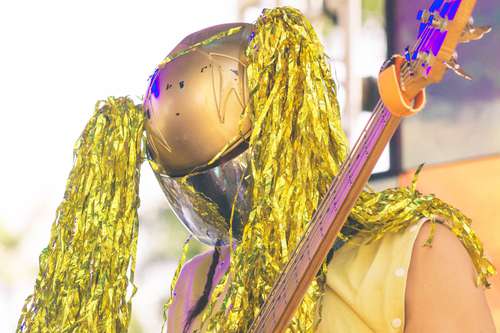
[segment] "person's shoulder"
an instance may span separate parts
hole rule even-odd
[[[442,281],[451,280],[458,282],[464,285],[471,285],[476,289],[475,278],[476,280],[476,273],[470,257],[467,251],[457,236],[446,226],[441,223],[435,223],[427,222],[422,225],[415,241],[410,268],[410,272],[414,272],[413,277],[418,277],[418,273],[424,273],[425,275],[434,274],[433,283],[438,283]],[[425,268],[425,272],[420,272],[418,268]]]
[[[446,226],[439,223],[434,224],[435,231],[431,245],[426,247],[427,241],[431,235],[433,224],[425,223],[421,228],[415,241],[408,275],[406,294],[406,332],[439,332],[443,331],[454,332],[495,332],[494,326],[490,311],[482,288],[476,286],[476,273],[470,257],[465,248],[455,234]]]

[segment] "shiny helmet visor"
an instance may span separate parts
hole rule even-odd
[[[248,171],[250,152],[246,143],[252,127],[245,110],[248,99],[245,50],[253,28],[251,24],[235,23],[210,27],[186,37],[169,55],[153,74],[144,101],[145,123],[148,156],[156,176],[173,211],[194,237],[207,245],[226,244],[229,240],[229,229],[232,224],[232,237],[236,240],[240,239],[251,205],[248,193],[251,181]]]

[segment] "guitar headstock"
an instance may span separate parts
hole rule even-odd
[[[456,48],[459,43],[466,43],[470,41],[480,39],[491,30],[491,27],[475,27],[471,16],[477,0],[434,0],[429,8],[420,10],[417,14],[419,24],[417,41],[413,48],[407,47],[404,53],[406,64],[402,69],[400,81],[406,96],[411,100],[422,89],[431,84],[441,81],[446,71],[450,69],[460,76],[466,79],[472,79],[469,75],[465,73],[458,63],[457,58]]]

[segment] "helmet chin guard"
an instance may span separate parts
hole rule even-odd
[[[230,225],[232,224],[232,235],[236,240],[240,238],[251,206],[246,193],[251,181],[247,170],[250,152],[246,140],[250,134],[251,123],[245,111],[248,98],[246,75],[247,60],[244,54],[254,25],[241,23],[214,26],[197,32],[185,38],[169,55],[153,74],[144,102],[146,117],[147,152],[157,178],[175,214],[193,236],[205,244],[213,245],[228,243]]]
[[[248,173],[250,160],[250,149],[246,151],[236,157],[209,169],[190,175],[182,177],[172,177],[162,174],[156,173],[157,178],[163,190],[172,209],[178,218],[195,238],[208,245],[221,245],[229,243],[229,230],[232,225],[232,238],[237,241],[240,239],[251,208],[251,203],[249,189],[251,185],[251,178]]]

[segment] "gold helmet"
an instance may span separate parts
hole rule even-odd
[[[66,190],[52,227],[50,242],[40,255],[40,269],[33,293],[26,300],[18,325],[18,332],[49,331],[121,332],[127,330],[131,316],[131,298],[136,290],[134,279],[139,223],[138,219],[140,166],[143,159],[143,129],[146,128],[149,160],[176,214],[198,239],[209,244],[226,243],[231,232],[238,239],[246,222],[245,232],[237,247],[231,249],[231,282],[227,289],[224,283],[217,285],[214,295],[227,290],[226,299],[208,323],[209,331],[226,332],[247,331],[267,294],[305,231],[318,204],[347,154],[346,138],[341,128],[335,87],[323,48],[307,19],[296,9],[286,7],[265,10],[253,26],[240,23],[216,26],[196,33],[183,40],[160,65],[152,77],[143,105],[137,105],[128,97],[111,97],[96,104],[95,111],[76,144],[74,165],[68,179]],[[417,193],[414,182],[410,187],[376,192],[364,190],[350,214],[356,222],[343,228],[353,228],[368,240],[381,237],[384,233],[400,230],[424,217],[440,216],[446,219],[471,255],[481,283],[488,285],[487,278],[496,271],[484,255],[482,246],[463,214],[433,196]],[[308,291],[290,324],[294,331],[310,331],[314,327],[324,276],[319,275]]]
[[[253,28],[251,24],[236,23],[213,26],[189,35],[174,48],[152,76],[144,101],[144,109],[146,116],[147,151],[157,178],[175,214],[195,237],[206,244],[227,243],[231,216],[233,237],[239,239],[250,208],[247,192],[250,178],[246,175],[248,162],[247,141],[252,126],[245,111],[248,98],[245,51]]]

